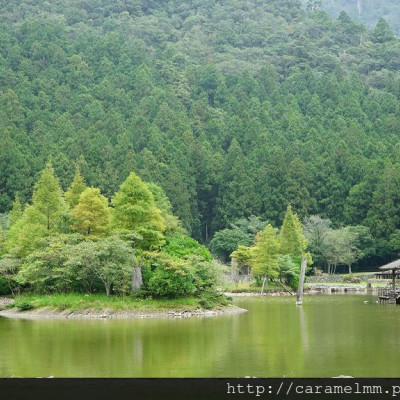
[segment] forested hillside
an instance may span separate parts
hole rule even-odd
[[[398,37],[400,34],[400,12],[398,0],[321,0],[321,9],[325,10],[335,17],[339,15],[341,11],[345,11],[347,13],[354,19],[365,24],[370,27],[375,26],[379,18],[385,18]],[[302,0],[302,2],[306,7],[308,3],[313,3],[316,1]]]
[[[306,10],[298,0],[189,0],[185,1],[117,0],[60,0],[40,3],[25,0],[2,3],[0,18],[0,209],[5,219],[17,192],[23,203],[31,199],[34,184],[49,159],[64,190],[68,188],[78,164],[88,185],[98,187],[109,200],[132,170],[145,181],[160,184],[171,201],[173,210],[193,237],[207,244],[214,234],[238,219],[254,215],[279,227],[289,203],[300,218],[315,214],[331,219],[335,227],[346,224],[367,226],[379,241],[378,256],[385,258],[395,257],[400,249],[400,101],[400,43],[383,18],[371,31],[342,12],[335,20],[321,10]]]

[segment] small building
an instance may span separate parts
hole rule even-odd
[[[374,273],[375,279],[392,279],[392,271],[390,270],[388,271],[383,271]],[[400,275],[400,270],[398,271],[396,271],[396,279],[399,279]]]
[[[381,273],[381,278],[387,277],[391,279],[387,286],[383,288],[379,288],[378,291],[379,302],[385,304],[389,303],[394,304],[400,304],[400,286],[398,285],[400,272],[400,259],[399,259],[380,267]]]

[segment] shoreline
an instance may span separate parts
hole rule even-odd
[[[338,294],[352,293],[363,294],[376,293],[379,287],[374,287],[368,288],[364,286],[349,285],[321,284],[313,284],[304,289],[304,295],[310,295],[329,294],[333,293]],[[294,291],[290,294],[284,291],[280,291],[270,290],[271,291],[266,291],[262,294],[259,292],[224,292],[224,295],[231,297],[259,296],[265,296],[269,297],[280,296],[296,296],[298,292]]]
[[[172,309],[164,311],[148,309],[130,309],[118,311],[107,309],[96,309],[90,308],[79,310],[63,310],[47,307],[40,308],[26,311],[20,311],[16,308],[6,309],[0,309],[0,317],[11,318],[42,320],[63,320],[67,319],[82,320],[117,319],[139,319],[170,318],[212,317],[213,316],[238,314],[246,312],[248,310],[231,305],[218,308],[212,310],[200,309],[194,310],[176,309]]]

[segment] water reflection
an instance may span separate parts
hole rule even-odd
[[[70,321],[36,321],[0,319],[0,375],[4,377],[16,376],[113,377],[236,377],[248,376],[269,377],[293,376],[292,377],[349,375],[362,377],[373,376],[393,377],[400,376],[399,355],[400,307],[389,307],[362,303],[369,297],[347,295],[306,297],[303,306],[296,307],[294,297],[238,299],[238,305],[248,309],[249,313],[211,318],[200,318],[176,320]]]
[[[305,318],[304,313],[304,309],[302,305],[298,305],[297,307],[299,319],[299,324],[301,335],[302,341],[302,345],[305,352],[306,354],[308,351],[309,344],[308,337],[308,331],[307,333]]]

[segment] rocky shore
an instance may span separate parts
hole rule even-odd
[[[134,319],[157,318],[178,318],[201,317],[235,314],[246,312],[247,310],[234,306],[230,306],[222,307],[212,310],[199,309],[195,310],[165,310],[137,309],[133,309],[117,311],[109,309],[100,310],[96,309],[68,310],[62,310],[46,307],[25,311],[21,311],[16,308],[6,309],[1,310],[0,305],[0,317],[12,318],[35,319]]]
[[[14,300],[10,298],[0,297],[0,310],[1,310],[7,306],[8,305],[14,302]]]

